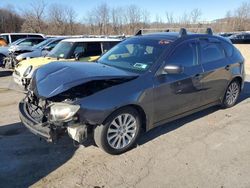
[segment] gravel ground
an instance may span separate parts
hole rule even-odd
[[[105,153],[91,143],[87,146],[74,147],[71,140],[65,137],[56,144],[50,144],[40,140],[22,126],[18,117],[17,104],[25,94],[7,88],[12,88],[10,73],[1,71],[0,76],[0,171],[0,187],[90,187],[94,188],[123,187],[183,187],[187,188],[202,187],[250,187],[250,118],[249,114],[250,104],[250,77],[248,76],[239,104],[230,109],[224,110],[214,107],[162,126],[142,135],[136,148],[119,156],[112,156]]]

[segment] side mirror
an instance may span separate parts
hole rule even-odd
[[[52,49],[52,47],[51,46],[47,46],[42,49],[46,51],[51,51]]]
[[[163,74],[179,74],[183,73],[184,69],[182,66],[178,65],[166,65],[163,70]]]

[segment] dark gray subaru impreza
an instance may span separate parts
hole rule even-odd
[[[187,33],[184,28],[179,33],[169,32],[146,34],[139,34],[124,41],[114,47],[100,58],[96,63],[64,62],[57,62],[46,65],[37,70],[32,79],[27,96],[19,103],[20,117],[22,122],[31,132],[49,141],[54,141],[66,132],[76,142],[82,143],[88,138],[93,136],[97,145],[105,151],[111,154],[120,154],[131,148],[136,142],[142,129],[147,131],[155,127],[214,105],[221,105],[226,108],[231,107],[236,103],[244,84],[244,59],[238,50],[227,40],[218,36],[214,36],[210,30],[205,34],[199,34]]]

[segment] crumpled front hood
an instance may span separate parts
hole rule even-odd
[[[36,95],[42,98],[49,98],[55,96],[76,86],[95,80],[104,80],[118,78],[125,78],[134,77],[138,75],[133,73],[128,72],[112,67],[97,63],[69,62],[71,63],[61,62],[53,62],[42,67],[37,70],[33,78],[31,86],[31,90],[33,90]]]

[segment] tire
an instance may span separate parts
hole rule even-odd
[[[0,54],[0,67],[1,67],[5,66],[3,65],[3,61],[5,57],[4,55]]]
[[[131,107],[126,107],[116,111],[108,117],[106,121],[101,125],[97,126],[94,130],[94,138],[96,145],[107,153],[115,155],[123,153],[127,151],[132,148],[135,144],[139,136],[141,128],[141,118],[137,110]],[[124,125],[124,121],[126,122]]]
[[[239,81],[237,80],[233,80],[228,86],[223,99],[222,106],[224,108],[228,108],[232,107],[236,104],[240,94],[241,89],[241,85]]]

